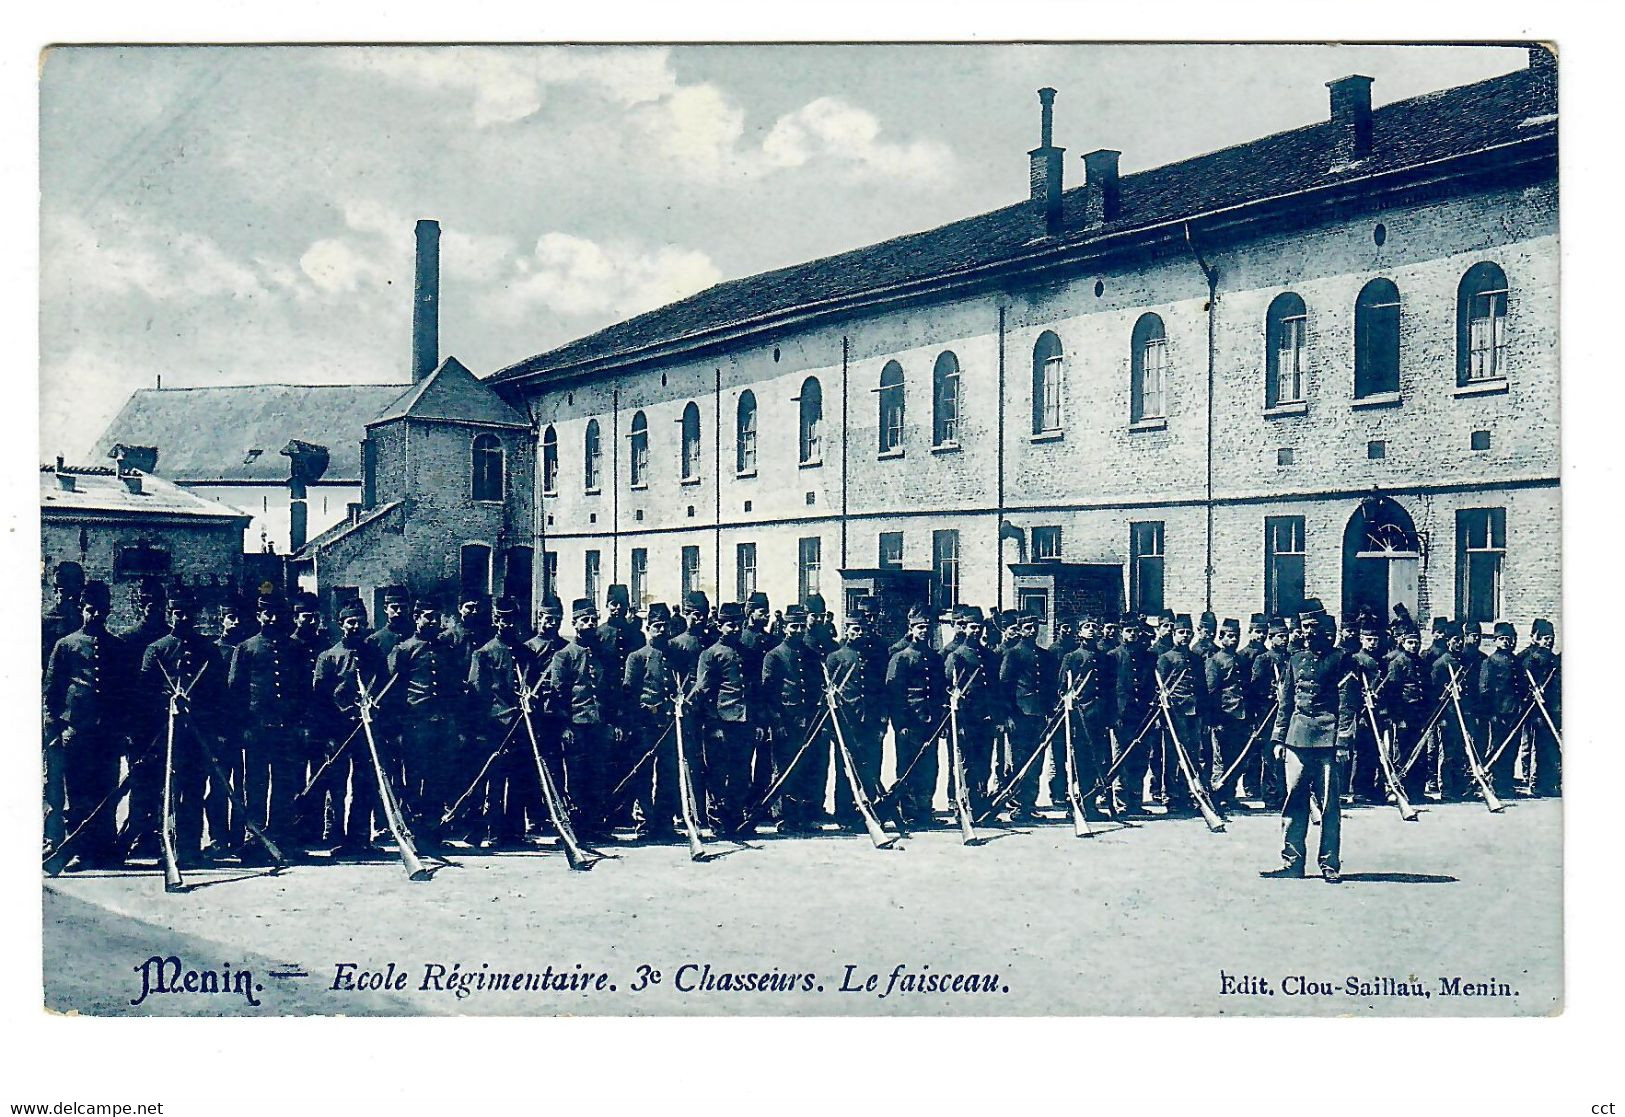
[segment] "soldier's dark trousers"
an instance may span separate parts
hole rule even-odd
[[[1194,804],[1189,780],[1181,763],[1175,739],[1170,733],[1177,734],[1177,744],[1182,746],[1196,779],[1203,783],[1207,781],[1212,759],[1212,745],[1202,721],[1199,717],[1171,712],[1172,730],[1164,720],[1164,774],[1166,799],[1170,810],[1190,810]]]
[[[354,850],[371,844],[374,814],[382,818],[376,775],[359,723],[350,723],[325,742],[323,761],[348,740],[344,754],[331,764],[322,778],[322,786],[313,788],[308,798],[313,801],[305,810],[320,813],[322,800],[326,798],[333,822],[331,838]],[[354,739],[349,736],[351,729],[355,730]]]
[[[1283,846],[1281,856],[1284,865],[1301,868],[1306,860],[1311,798],[1320,806],[1322,817],[1319,838],[1318,864],[1323,868],[1340,869],[1341,786],[1340,779],[1341,766],[1336,759],[1336,750],[1332,748],[1298,749],[1286,746],[1284,766],[1286,793],[1283,809]]]
[[[1215,750],[1214,780],[1221,780],[1226,772],[1234,768],[1228,779],[1214,786],[1214,799],[1219,804],[1227,804],[1234,800],[1245,762],[1241,765],[1236,763],[1251,734],[1247,721],[1224,716],[1216,724],[1213,731]],[[1253,747],[1258,748],[1260,743],[1254,740]]]
[[[783,755],[785,745],[776,739],[777,730],[768,728],[761,740],[754,743],[751,765],[750,802],[755,805],[765,797],[787,760]],[[805,733],[790,745],[789,752],[792,756],[805,738]],[[803,757],[802,764],[811,759],[810,755]]]
[[[606,726],[595,724],[571,723],[565,741],[565,786],[573,812],[571,818],[572,824],[583,837],[600,836],[608,829],[609,793],[613,786],[611,778],[611,730]]]
[[[1532,717],[1536,721],[1531,734],[1532,738],[1531,757],[1533,761],[1532,790],[1534,795],[1543,797],[1558,796],[1561,790],[1561,754],[1557,740],[1541,711],[1537,710]]]
[[[738,833],[745,821],[745,812],[749,809],[750,765],[755,743],[754,731],[749,724],[741,722],[717,721],[710,724],[706,734],[703,766],[708,797],[708,812],[711,823],[720,834]]]
[[[183,867],[196,866],[202,850],[205,824],[206,794],[209,772],[198,738],[185,724],[177,723],[174,744],[170,791],[175,830],[176,855]],[[160,817],[162,801],[162,757],[158,762],[160,781]]]
[[[118,735],[105,730],[81,731],[67,727],[60,735],[66,802],[65,822],[69,834],[83,826],[71,849],[86,863],[108,865],[117,861],[116,802],[105,802],[119,783],[121,742]]]
[[[462,773],[460,740],[451,721],[444,718],[415,716],[408,713],[401,740],[407,784],[401,805],[410,816],[409,823],[418,837],[427,838],[440,828],[443,812],[464,788],[451,786]]]
[[[122,844],[126,850],[140,849],[145,852],[157,853],[158,821],[160,812],[167,719],[157,723],[156,733],[140,732],[130,741],[126,759],[132,766],[137,758],[150,750],[150,758],[132,773],[128,787],[127,809]],[[179,747],[181,728],[177,726],[176,742]]]
[[[244,731],[244,797],[250,816],[274,839],[290,839],[290,824],[296,807],[294,798],[304,789],[306,764],[302,751],[302,735],[294,728],[275,726],[252,726]]]
[[[1391,747],[1390,757],[1397,774],[1417,748],[1421,728],[1424,723],[1413,718],[1409,722],[1394,726],[1390,737]],[[1407,798],[1414,804],[1424,801],[1428,775],[1426,757],[1421,755],[1408,774],[1399,777]],[[1377,802],[1386,802],[1387,794],[1386,780],[1379,767],[1377,774],[1380,785]]]
[[[990,799],[988,792],[995,741],[995,730],[992,722],[984,718],[962,718],[960,720],[960,748],[966,775],[968,801],[973,817],[979,817],[988,812]]]
[[[843,716],[842,729],[847,747],[851,753],[857,776],[872,804],[874,797],[878,794],[882,754],[882,734],[878,727],[869,723],[855,722]],[[835,767],[835,818],[844,825],[853,826],[861,821],[846,769],[831,727],[826,726],[825,735],[828,739]]]
[[[671,833],[674,820],[682,814],[681,788],[679,784],[678,743],[673,716],[668,712],[641,710],[638,715],[640,728],[636,750],[639,758],[659,743],[648,772],[636,777],[638,801],[642,804],[643,828],[651,833],[662,835]],[[693,760],[690,755],[698,745],[688,734],[689,726],[684,723],[683,756],[688,761],[692,780]],[[704,821],[702,817],[695,817],[696,826]]]
[[[1280,809],[1284,796],[1283,782],[1280,762],[1275,759],[1272,741],[1275,718],[1274,713],[1266,716],[1264,725],[1254,724],[1250,733],[1256,731],[1253,748],[1254,752],[1245,767],[1247,771],[1246,786],[1249,794],[1261,800],[1271,809]]]
[[[1136,812],[1142,809],[1145,801],[1147,778],[1158,739],[1155,726],[1146,730],[1147,713],[1137,712],[1131,720],[1120,721],[1116,728],[1117,743],[1120,750],[1127,750],[1127,756],[1122,761],[1118,776],[1121,800],[1126,810]],[[1121,751],[1113,763],[1122,756]]]
[[[1508,798],[1513,792],[1514,770],[1521,743],[1520,738],[1522,730],[1513,731],[1518,719],[1515,715],[1503,717],[1499,716],[1489,718],[1487,722],[1489,728],[1487,750],[1480,758],[1489,767],[1488,774],[1497,797]],[[1491,766],[1490,755],[1504,743],[1508,742]]]
[[[1378,742],[1367,715],[1363,711],[1356,725],[1350,769],[1350,789],[1356,800],[1371,803],[1383,803],[1386,798],[1386,789],[1377,752]]]
[[[1009,723],[1010,745],[1014,767],[1010,778],[1015,779],[1016,775],[1032,756],[1043,739],[1046,727],[1046,718],[1017,714],[1012,716]],[[1013,796],[1014,804],[1019,811],[1031,811],[1036,804],[1042,773],[1042,757],[1032,763],[1021,777]],[[1065,802],[1064,792],[1061,802]]]
[[[914,768],[903,781],[896,797],[904,820],[915,822],[932,819],[934,810],[934,798],[939,772],[938,748],[936,742],[927,736],[931,727],[916,725],[907,725],[899,728],[894,725],[897,773],[900,778],[912,762]],[[1031,779],[1036,788],[1036,775]]]
[[[801,745],[806,742],[811,722],[786,721],[781,732],[775,731],[772,741],[772,767],[780,773],[790,771],[780,790],[780,820],[793,827],[821,821],[828,773],[828,746],[822,735],[802,752]],[[759,767],[752,767],[751,804],[759,801],[772,784],[759,789],[754,774],[759,772]],[[755,762],[760,763],[761,753],[758,749]]]
[[[1474,786],[1459,724],[1452,711],[1448,711],[1440,720],[1436,731],[1441,799],[1446,802],[1461,801],[1468,797]]]

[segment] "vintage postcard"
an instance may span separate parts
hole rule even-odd
[[[40,659],[44,1006],[91,1016],[1554,1016],[1564,1008],[1557,56],[1549,43],[1399,45],[1103,44],[53,47],[41,59]]]

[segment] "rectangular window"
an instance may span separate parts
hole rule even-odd
[[[1131,523],[1131,587],[1132,609],[1141,612],[1160,612],[1164,607],[1164,523],[1159,521]]]
[[[1276,358],[1276,371],[1275,400],[1276,404],[1304,402],[1304,357],[1307,316],[1298,315],[1281,319]]]
[[[1167,345],[1165,337],[1146,341],[1143,352],[1142,397],[1140,419],[1166,417],[1166,402],[1165,393],[1167,358]]]
[[[1299,613],[1304,600],[1306,550],[1305,543],[1305,518],[1301,516],[1283,516],[1265,518],[1265,611],[1277,616]]]
[[[1485,622],[1494,621],[1502,615],[1502,577],[1506,546],[1505,508],[1475,508],[1456,511],[1458,607],[1463,619]]]
[[[681,553],[681,573],[682,593],[684,597],[698,589],[700,562],[700,548],[696,546],[684,546]]]
[[[960,566],[959,533],[957,529],[933,530],[932,548],[933,554],[933,606],[939,610],[945,610],[959,604]]]
[[[1472,381],[1503,378],[1506,374],[1505,366],[1507,337],[1506,322],[1508,292],[1504,288],[1481,292],[1473,296],[1469,310],[1468,333],[1469,348],[1468,377]]]
[[[551,551],[544,551],[543,562],[543,595],[545,599],[558,599],[558,571],[559,565],[557,552]]]
[[[821,537],[806,537],[799,540],[798,553],[798,588],[800,601],[804,604],[810,595],[821,593]]]
[[[903,563],[904,536],[902,532],[881,532],[879,537],[878,568],[883,569],[902,569]]]
[[[135,546],[119,547],[115,556],[115,576],[122,578],[144,576],[166,576],[171,568],[171,555],[169,550],[139,543]]]
[[[1030,612],[1038,616],[1041,629],[1041,636],[1046,636],[1051,626],[1050,609],[1050,595],[1047,590],[1029,587],[1025,587],[1019,590],[1017,597],[1017,608],[1024,614]]]
[[[1059,560],[1062,556],[1062,530],[1060,526],[1039,526],[1032,529],[1032,557],[1034,561]]]
[[[599,599],[599,595],[601,576],[601,553],[596,550],[585,551],[584,574],[584,596],[596,604]]]
[[[757,548],[754,542],[736,544],[736,601],[745,602],[757,589]]]
[[[629,592],[634,607],[640,607],[645,600],[647,589],[648,553],[646,548],[632,548],[631,553]]]

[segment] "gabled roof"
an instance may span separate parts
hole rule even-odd
[[[430,421],[465,422],[528,429],[530,425],[526,418],[507,403],[488,385],[475,376],[454,357],[448,357],[437,369],[421,382],[409,387],[367,423],[367,427],[403,418]]]
[[[362,473],[360,446],[367,420],[403,392],[402,384],[302,385],[273,384],[169,389],[136,390],[99,439],[94,453],[104,457],[116,443],[158,447],[157,472],[181,484],[202,482],[247,483],[286,482],[290,462],[279,453],[293,439],[328,447],[331,457],[322,481],[359,483]]]
[[[1386,105],[1373,111],[1373,152],[1353,164],[1336,157],[1340,132],[1329,120],[1120,178],[1118,216],[1108,222],[1083,228],[1084,188],[1065,191],[1063,232],[1036,242],[1032,206],[1026,202],[856,250],[721,284],[498,371],[490,379],[497,383],[613,362],[657,347],[701,342],[710,336],[751,328],[770,328],[775,320],[912,284],[926,284],[1040,252],[1046,253],[1221,210],[1523,141],[1556,137],[1556,113],[1550,102],[1552,78],[1528,69]]]
[[[307,559],[350,535],[369,529],[372,525],[383,523],[386,517],[405,507],[404,499],[387,502],[365,512],[354,521],[344,520],[330,527],[311,539],[291,556],[295,561]]]
[[[58,469],[42,465],[39,476],[41,517],[108,514],[238,520],[244,528],[251,517],[238,509],[198,496],[160,477],[133,471],[130,475],[140,480],[138,493],[111,469],[96,467],[66,467],[59,472],[72,479],[73,490],[64,489],[58,478]]]

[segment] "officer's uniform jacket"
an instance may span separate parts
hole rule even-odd
[[[564,645],[555,653],[548,668],[544,688],[550,700],[552,712],[569,720],[572,725],[614,725],[614,702],[622,681],[612,676],[613,660],[598,641],[583,642],[578,638]]]
[[[1209,704],[1205,661],[1189,649],[1175,646],[1161,654],[1157,660],[1157,669],[1167,693],[1169,709],[1172,713],[1189,717],[1201,717],[1206,715]]]
[[[895,729],[934,730],[939,722],[944,711],[943,669],[940,657],[928,645],[911,643],[890,658],[885,679],[888,715]]]
[[[1487,657],[1479,673],[1478,686],[1481,710],[1486,716],[1503,719],[1515,719],[1522,713],[1527,700],[1528,685],[1516,655],[1504,649],[1499,648]]]
[[[262,632],[240,644],[233,656],[228,676],[228,686],[234,705],[246,714],[251,725],[262,728],[284,728],[296,726],[305,711],[299,699],[308,693],[310,676],[308,672],[301,677],[301,653],[281,631]]]
[[[457,675],[455,654],[439,638],[427,639],[415,634],[396,645],[388,660],[390,675],[395,678],[390,697],[397,712],[405,718],[418,723],[443,719],[453,715],[462,696],[464,680]]]
[[[1216,720],[1245,721],[1248,715],[1247,689],[1251,679],[1243,673],[1242,662],[1236,653],[1217,647],[1205,660],[1206,682],[1212,713]]]
[[[539,680],[533,666],[535,655],[526,644],[518,640],[516,634],[509,643],[496,634],[471,654],[466,684],[474,708],[479,715],[508,727],[520,715],[519,676],[522,671],[528,686],[535,687]]]
[[[121,638],[103,629],[94,634],[82,628],[63,637],[54,647],[46,669],[44,689],[46,713],[53,729],[70,728],[80,733],[120,729],[127,715],[131,669],[128,647]]]
[[[878,728],[883,722],[886,671],[884,663],[878,661],[875,648],[880,642],[872,637],[865,637],[862,642],[844,644],[826,657],[825,666],[836,685],[835,698],[845,726],[856,729]]]
[[[388,665],[383,653],[365,636],[352,646],[341,639],[317,655],[312,674],[312,696],[319,723],[328,733],[345,732],[360,721],[360,688],[363,683],[375,699],[387,683]]]
[[[620,688],[623,684],[626,662],[634,652],[646,645],[647,640],[639,624],[628,617],[620,621],[606,620],[599,628],[599,640],[609,658],[615,685]],[[617,702],[617,708],[623,707],[625,702]]]
[[[624,688],[628,701],[651,718],[662,721],[670,720],[673,715],[677,684],[669,654],[669,638],[662,634],[656,634],[648,643],[632,652],[627,658],[623,678]]]
[[[470,627],[459,617],[439,638],[449,654],[452,669],[462,688],[465,701],[462,705],[466,713],[473,714],[477,712],[477,702],[467,687],[473,658],[476,652],[494,638],[494,626],[479,624]]]
[[[294,700],[301,712],[299,724],[307,728],[314,728],[320,725],[323,717],[313,701],[311,688],[317,659],[333,643],[319,627],[305,634],[289,633],[288,642],[296,658],[296,669],[293,682],[295,693]]]
[[[736,641],[719,640],[700,654],[695,670],[694,693],[700,701],[704,715],[709,721],[748,724],[753,720],[750,703],[754,689],[747,678],[744,657]]]
[[[1289,660],[1278,691],[1281,709],[1291,715],[1277,718],[1273,735],[1275,741],[1296,749],[1325,749],[1338,747],[1352,738],[1361,702],[1357,679],[1345,654],[1334,646],[1323,650],[1310,646],[1297,652]]]
[[[796,739],[816,716],[823,701],[823,657],[807,643],[804,636],[798,641],[785,640],[767,652],[762,661],[759,696],[775,732],[787,735],[786,739]]]

